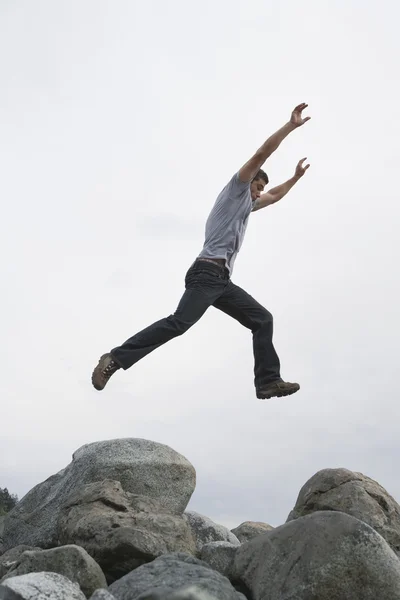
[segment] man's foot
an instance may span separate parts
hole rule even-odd
[[[295,393],[300,389],[300,385],[297,383],[293,383],[285,382],[282,380],[277,380],[260,388],[256,390],[256,394],[258,399],[269,399],[273,397],[278,397],[287,396]]]
[[[100,391],[103,390],[111,376],[117,371],[120,367],[113,359],[110,353],[102,355],[98,364],[94,370],[92,376],[92,383],[96,390]]]

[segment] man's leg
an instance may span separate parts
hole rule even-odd
[[[95,388],[99,390],[103,389],[113,373],[120,368],[127,369],[153,351],[172,339],[183,334],[201,318],[206,311],[223,292],[229,282],[218,276],[219,267],[212,265],[196,263],[188,272],[185,279],[185,291],[174,314],[158,321],[134,335],[120,346],[115,348],[109,353],[102,356],[92,376],[92,381]]]
[[[254,382],[258,398],[264,398],[287,395],[293,393],[299,389],[298,384],[290,384],[282,381],[280,374],[280,361],[273,344],[273,319],[272,314],[241,288],[230,282],[223,293],[214,303],[215,307],[233,318],[252,331],[253,337],[254,371]]]

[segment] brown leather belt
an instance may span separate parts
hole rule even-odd
[[[217,259],[210,259],[201,257],[196,260],[202,261],[209,262],[213,264],[217,264],[219,266],[225,267],[225,263],[226,263],[225,259],[215,258]]]

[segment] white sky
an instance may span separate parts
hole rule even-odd
[[[169,444],[195,465],[199,483],[189,507],[232,527],[249,518],[278,525],[286,519],[304,482],[322,467],[347,467],[375,478],[400,500],[400,482],[395,468],[400,451],[398,371],[399,308],[398,175],[399,147],[399,9],[396,1],[316,0],[274,2],[262,0],[57,0],[0,0],[0,118],[2,291],[0,302],[2,316],[0,485],[20,495],[68,464],[75,449],[87,442],[120,437],[142,437]],[[283,378],[300,382],[302,391],[288,399],[263,402],[254,397],[251,333],[213,308],[188,334],[169,343],[124,373],[118,373],[101,395],[92,389],[89,376],[100,355],[142,328],[174,311],[183,291],[184,274],[202,247],[205,221],[219,191],[269,134],[285,123],[295,103],[308,102],[311,121],[285,141],[266,166],[273,186],[290,177],[299,158],[307,155],[312,165],[304,178],[282,203],[253,214],[232,277],[275,315],[275,344],[281,358]]]

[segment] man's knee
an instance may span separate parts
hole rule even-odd
[[[253,331],[255,331],[261,328],[262,327],[272,327],[273,325],[273,315],[266,309],[261,310],[256,316],[254,320],[253,327]]]
[[[269,323],[273,323],[273,317],[272,313],[265,309],[264,316],[264,320]]]

